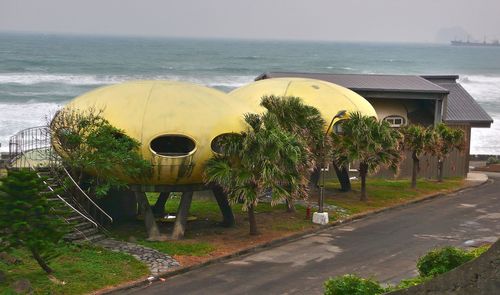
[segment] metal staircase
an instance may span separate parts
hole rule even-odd
[[[50,128],[45,126],[40,126],[26,129],[19,132],[10,138],[9,145],[9,158],[8,169],[19,169],[26,168],[35,171],[39,177],[44,179],[48,191],[57,192],[54,198],[48,199],[52,202],[62,202],[71,211],[69,215],[62,217],[66,222],[72,225],[72,229],[65,237],[66,240],[74,242],[96,242],[106,238],[107,228],[114,220],[88,196],[81,188],[64,166],[61,158],[54,150],[52,145]]]

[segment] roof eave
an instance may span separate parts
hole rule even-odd
[[[397,89],[391,88],[393,89],[379,88],[367,88],[347,87],[353,91],[368,92],[381,92],[402,93],[406,93],[427,94],[438,94],[445,95],[451,93],[447,90],[425,90],[405,89]]]
[[[493,123],[493,120],[478,121],[464,120],[443,120],[444,123],[452,125],[468,124],[469,125],[473,128],[491,128],[491,124]]]
[[[419,77],[421,77],[427,80],[451,80],[455,81],[459,79],[459,75],[422,75]]]
[[[428,93],[445,94],[449,94],[449,90],[442,87],[429,81],[428,82],[433,84],[437,88],[441,89],[405,89],[401,88],[397,89],[393,88],[371,88],[355,87],[343,86],[354,91],[369,92],[392,92],[399,93],[397,92],[416,93]],[[276,78],[286,78],[288,74],[291,79],[297,77],[301,75],[321,75],[328,76],[329,74],[325,73],[318,73],[296,72],[264,72],[255,78],[254,81]],[[364,75],[366,74],[339,74],[345,76],[351,76]],[[388,75],[374,74],[368,74],[371,76],[386,76]],[[450,76],[441,76],[444,77],[452,77]],[[327,81],[334,84],[335,82]],[[338,75],[336,74],[330,74],[332,75]],[[420,77],[425,79],[424,77],[420,76]],[[393,76],[398,76],[397,74]],[[419,77],[418,75],[414,77]]]

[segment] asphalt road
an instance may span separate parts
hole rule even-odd
[[[323,294],[323,281],[329,277],[349,273],[355,273],[365,277],[372,277],[383,282],[397,282],[401,279],[416,275],[415,265],[418,258],[433,248],[446,245],[466,246],[484,241],[494,242],[500,235],[500,177],[492,176],[492,182],[473,189],[379,214],[316,234],[267,250],[213,265],[169,278],[164,282],[155,283],[147,287],[129,291],[125,294]]]

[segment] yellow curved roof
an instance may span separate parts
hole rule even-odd
[[[214,89],[189,83],[169,81],[134,81],[120,84],[102,87],[84,94],[71,101],[66,107],[74,109],[87,110],[91,108],[98,110],[103,110],[102,115],[114,126],[125,131],[127,135],[141,142],[141,152],[144,158],[152,161],[156,168],[151,184],[169,184],[202,183],[202,177],[203,163],[213,155],[210,145],[213,138],[221,134],[242,131],[245,127],[243,116],[250,109],[243,103],[237,102],[224,93]],[[184,135],[196,141],[196,151],[189,157],[160,157],[151,152],[150,143],[155,137],[166,134]],[[184,165],[193,165],[189,168],[180,167]],[[184,169],[182,174],[177,170]]]
[[[344,87],[328,82],[319,80],[303,78],[272,78],[258,81],[236,89],[229,93],[230,96],[241,101],[248,101],[254,106],[259,106],[262,97],[267,95],[284,96],[293,96],[300,97],[305,104],[316,107],[321,113],[327,123],[341,110],[345,110],[349,113],[358,111],[365,115],[377,117],[375,110],[371,104],[366,99],[354,92]],[[259,107],[259,111],[263,111],[263,107]]]

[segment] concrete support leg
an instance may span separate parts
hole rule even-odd
[[[136,199],[137,201],[140,214],[144,217],[145,226],[147,231],[149,240],[156,240],[160,239],[160,232],[155,219],[150,205],[144,192],[135,192]]]
[[[165,214],[165,205],[170,195],[170,191],[166,191],[168,192],[161,192],[155,204],[152,209],[155,216],[158,216],[163,217]]]
[[[234,225],[235,223],[235,219],[230,205],[226,195],[221,187],[217,186],[216,186],[212,188],[213,192],[223,217],[222,225],[226,227],[230,227]]]
[[[185,231],[187,223],[187,219],[188,217],[193,195],[193,192],[184,192],[181,197],[180,203],[178,209],[172,235],[172,239],[177,240],[183,238]]]

